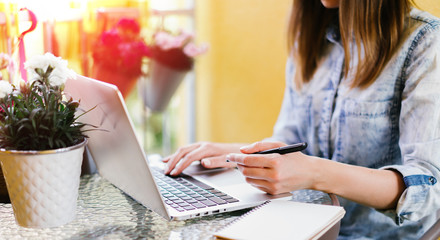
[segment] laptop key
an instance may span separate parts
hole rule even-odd
[[[208,199],[218,204],[225,204],[228,202],[220,198],[216,197],[211,197],[209,198]]]
[[[172,198],[174,195],[167,193],[163,193],[162,196],[168,199],[168,198]]]
[[[178,211],[181,212],[185,211],[185,209],[181,207],[177,207],[179,208],[174,208]]]
[[[180,198],[185,201],[191,200],[195,200],[189,196],[184,196]]]
[[[201,194],[201,193],[205,193],[207,192],[203,189],[196,187],[198,188],[194,189],[193,188],[194,192]]]
[[[211,192],[211,193],[216,195],[223,192],[220,191],[215,189],[211,189],[207,191]]]
[[[179,205],[181,207],[189,206],[189,204],[185,202],[180,202],[182,203],[177,203],[177,205]]]
[[[229,204],[230,203],[238,202],[240,200],[233,198],[229,199],[225,199],[225,202],[226,200]]]
[[[190,205],[183,207],[185,210],[192,210],[196,209],[196,208]]]
[[[202,193],[200,194],[204,197],[210,198],[208,197],[214,196],[210,193],[204,192],[206,193]]]
[[[208,199],[202,196],[194,198],[199,201],[203,201]]]
[[[188,199],[190,200],[185,200],[186,202],[191,204],[198,203],[198,201],[194,199]]]
[[[199,209],[201,208],[205,208],[206,206],[198,202],[194,203],[191,204],[191,205]]]
[[[208,200],[201,201],[201,203],[209,207],[212,206],[218,205],[216,203],[212,201],[207,199]]]
[[[185,188],[187,189],[183,189],[182,192],[184,192],[184,193],[189,195],[190,194],[193,192],[191,189]]]
[[[172,204],[168,205],[174,208],[180,208],[180,206],[176,204]]]
[[[187,194],[190,196],[199,196],[199,194],[197,192],[193,191],[192,191]]]
[[[223,195],[225,196],[217,196],[220,198],[224,200],[225,200],[233,198],[234,197],[232,197],[228,195]]]
[[[166,199],[173,201],[181,200],[177,197],[173,196]]]

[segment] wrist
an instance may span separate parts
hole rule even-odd
[[[328,193],[332,192],[330,188],[331,185],[329,177],[330,173],[330,166],[328,166],[329,160],[317,157],[311,157],[310,162],[311,160],[311,174],[312,172],[311,181],[311,185],[310,189],[324,192]]]

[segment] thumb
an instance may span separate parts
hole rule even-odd
[[[240,151],[245,154],[249,154],[261,151],[280,147],[285,146],[287,145],[281,142],[268,142],[258,141],[260,142],[256,142],[250,145],[247,145],[240,148]]]
[[[217,168],[222,167],[227,168],[231,168],[236,166],[236,163],[226,161],[226,157],[224,154],[223,156],[219,156],[213,157],[205,158],[201,160],[201,164],[206,168]]]

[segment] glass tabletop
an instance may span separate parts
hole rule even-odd
[[[218,230],[248,211],[249,209],[213,215],[182,221],[169,221],[135,201],[98,174],[82,175],[80,184],[77,214],[76,219],[68,224],[59,227],[39,229],[33,228],[24,228],[17,225],[15,221],[11,204],[0,203],[0,237],[7,239],[214,239],[212,232]],[[301,190],[293,192],[292,201],[308,202],[331,205],[336,200],[325,193],[311,190]]]

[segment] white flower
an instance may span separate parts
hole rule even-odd
[[[53,65],[55,61],[56,57],[52,54],[51,53],[47,53],[44,55],[38,55],[33,57],[24,63],[25,68],[31,73],[35,72],[35,69],[39,68],[43,70],[45,72],[47,69],[49,65]]]
[[[53,69],[53,70],[49,76],[49,82],[51,86],[60,86],[64,84],[68,78],[76,78],[76,73],[72,70],[68,68],[68,64],[67,60],[64,60],[60,57],[56,57],[51,53],[47,53],[45,54],[36,56],[25,62],[25,68],[27,69],[30,79],[30,83],[38,79],[41,79],[41,77],[38,73],[34,70],[40,67],[45,73],[50,65]]]
[[[13,89],[13,87],[9,82],[2,80],[0,82],[0,98],[3,98],[12,93]]]
[[[76,73],[68,68],[60,70],[60,68],[55,68],[52,72],[49,77],[49,84],[52,86],[60,86],[64,85],[68,78],[69,79],[73,79],[76,77]]]

